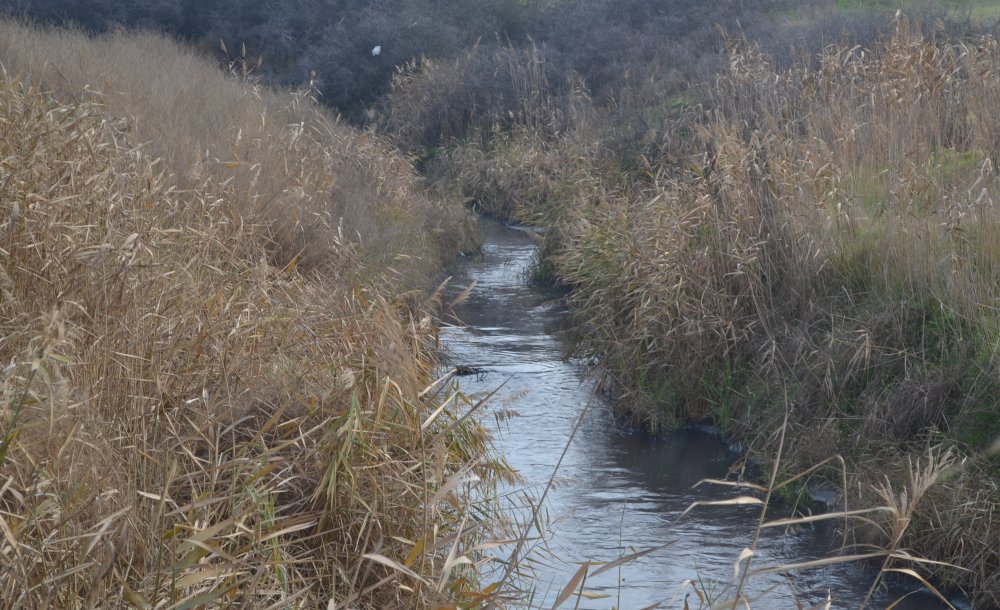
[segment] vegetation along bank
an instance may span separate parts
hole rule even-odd
[[[471,513],[489,515],[480,502],[507,469],[487,455],[487,435],[472,419],[457,420],[467,404],[445,384],[437,384],[432,324],[436,297],[423,290],[467,239],[465,210],[427,197],[409,163],[381,139],[343,124],[306,96],[276,92],[235,79],[159,34],[125,34],[94,40],[80,33],[41,30],[0,22],[0,209],[0,362],[0,608],[405,607],[445,605],[481,586],[463,558],[490,530],[465,528]]]
[[[858,544],[889,545],[946,565],[924,565],[930,573],[969,592],[985,608],[1000,604],[1000,525],[994,517],[1000,495],[997,402],[1000,392],[997,232],[999,114],[993,101],[1000,92],[1000,51],[993,37],[949,38],[941,25],[916,23],[900,15],[874,44],[837,44],[783,67],[743,36],[728,39],[725,64],[711,84],[664,119],[665,135],[649,134],[643,149],[617,147],[631,127],[588,110],[580,98],[565,127],[546,130],[546,119],[518,126],[488,139],[458,143],[434,160],[430,173],[442,184],[454,184],[486,211],[544,227],[539,276],[566,285],[579,322],[577,352],[597,359],[604,381],[626,414],[654,429],[692,421],[711,421],[748,442],[758,456],[774,459],[786,414],[783,468],[791,474],[825,462],[828,477],[838,480],[835,455],[847,460],[849,508],[886,507],[884,513],[854,529]]]

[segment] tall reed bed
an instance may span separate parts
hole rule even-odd
[[[196,188],[206,179],[225,185],[230,194],[228,206],[244,216],[270,224],[271,254],[281,266],[297,258],[300,264],[323,266],[328,259],[336,259],[334,243],[342,238],[351,241],[373,269],[389,266],[399,271],[394,282],[406,288],[422,287],[461,249],[470,247],[468,217],[457,208],[422,194],[407,160],[374,134],[350,128],[313,99],[314,91],[283,92],[256,85],[252,67],[238,49],[232,49],[234,78],[224,78],[215,65],[165,36],[151,33],[124,33],[95,39],[72,31],[36,28],[10,21],[0,22],[0,59],[9,74],[55,95],[66,103],[83,99],[102,105],[123,131],[150,154],[161,159],[157,168],[170,174],[176,189]]]
[[[435,382],[433,315],[437,299],[404,292],[387,264],[424,282],[462,236],[441,228],[462,225],[464,213],[422,195],[406,162],[374,137],[339,125],[303,96],[281,95],[231,81],[161,37],[138,34],[94,41],[75,34],[37,31],[2,23],[0,102],[0,532],[0,608],[409,607],[465,602],[484,586],[475,571],[476,544],[491,533],[489,489],[508,470],[489,456],[489,437],[473,418],[460,417],[473,405],[444,381]]]
[[[714,420],[751,441],[764,456],[773,454],[773,431],[782,427],[784,394],[792,400],[784,458],[792,470],[844,454],[854,481],[852,504],[884,503],[870,484],[904,485],[911,461],[931,444],[955,445],[970,460],[921,493],[922,503],[910,508],[905,537],[889,540],[896,527],[877,522],[856,531],[859,541],[889,544],[970,569],[930,568],[985,603],[1000,604],[1000,525],[994,517],[1000,472],[991,449],[997,437],[998,346],[997,172],[1000,51],[991,37],[947,41],[934,24],[924,29],[898,16],[891,36],[870,47],[835,46],[782,70],[746,40],[730,40],[727,68],[704,93],[704,104],[671,111],[671,126],[657,146],[630,160],[601,143],[615,140],[623,127],[596,114],[583,115],[575,129],[554,138],[531,128],[509,130],[487,146],[475,142],[452,149],[437,171],[487,208],[545,226],[543,269],[568,286],[581,323],[581,350],[594,356],[624,408],[653,428],[693,420]]]

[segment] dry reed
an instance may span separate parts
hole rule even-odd
[[[468,560],[489,527],[470,528],[470,515],[483,513],[491,484],[508,472],[488,455],[489,437],[473,418],[460,417],[470,403],[445,382],[432,387],[434,367],[433,303],[404,292],[385,265],[390,262],[418,282],[425,281],[460,236],[437,233],[447,223],[461,224],[464,213],[422,195],[406,162],[370,134],[360,134],[328,118],[310,100],[234,82],[167,40],[150,34],[98,39],[4,23],[0,59],[6,69],[0,87],[0,385],[0,606],[8,608],[403,607],[451,603],[484,587]]]
[[[583,115],[574,130],[553,138],[536,129],[512,130],[487,144],[468,143],[443,156],[438,174],[487,209],[541,225],[545,229],[542,268],[568,287],[580,321],[581,351],[599,361],[608,387],[634,416],[654,428],[686,420],[712,420],[750,440],[762,455],[773,456],[772,432],[781,427],[783,394],[791,396],[785,466],[792,472],[843,454],[851,474],[852,506],[880,505],[885,499],[870,491],[885,473],[894,489],[909,477],[908,457],[922,453],[929,443],[952,446],[970,460],[963,469],[917,494],[922,501],[907,509],[904,543],[913,553],[970,570],[927,564],[925,570],[963,587],[980,603],[1000,604],[998,539],[995,521],[998,466],[985,451],[1000,434],[996,421],[998,318],[996,173],[1000,52],[994,38],[947,41],[935,23],[926,28],[898,16],[891,36],[871,47],[831,46],[815,57],[781,70],[747,40],[730,40],[728,66],[705,94],[705,104],[678,110],[658,149],[636,161],[613,155],[601,142],[616,140],[619,126],[594,115]],[[895,530],[874,528],[861,540],[896,549]]]

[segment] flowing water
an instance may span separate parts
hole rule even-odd
[[[723,478],[736,457],[721,438],[707,431],[683,430],[652,437],[617,426],[604,401],[594,398],[567,452],[545,506],[549,532],[546,545],[536,545],[532,558],[536,585],[535,606],[549,608],[583,561],[607,561],[651,547],[664,547],[585,583],[585,590],[604,597],[581,598],[579,608],[642,608],[660,603],[666,608],[684,608],[684,595],[689,595],[692,609],[699,606],[691,579],[709,592],[732,580],[736,560],[751,543],[759,509],[749,506],[699,507],[680,517],[693,502],[727,499],[739,494],[730,489],[693,485],[704,478]],[[581,413],[591,399],[591,387],[577,363],[564,361],[562,335],[568,315],[557,296],[529,285],[526,276],[536,248],[531,235],[484,220],[484,255],[469,262],[452,281],[456,289],[476,283],[468,299],[454,309],[464,326],[446,330],[442,339],[451,364],[481,368],[485,373],[461,378],[466,393],[487,393],[506,381],[485,420],[495,428],[497,447],[525,480],[521,487],[538,496],[549,480]],[[755,576],[748,587],[756,609],[806,608],[832,597],[834,608],[858,608],[875,573],[855,565],[838,565],[781,576]],[[829,526],[786,531],[780,528],[764,530],[754,567],[800,562],[831,556],[834,534]],[[924,610],[946,607],[928,592],[903,581],[878,589],[871,607],[884,608],[900,597],[907,596],[897,609]],[[779,506],[770,516],[781,516]],[[575,607],[575,598],[563,607]]]

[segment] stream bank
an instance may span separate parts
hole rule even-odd
[[[535,604],[550,605],[583,561],[606,561],[657,545],[664,548],[586,582],[586,590],[596,597],[581,600],[580,608],[680,607],[692,580],[701,592],[718,593],[732,577],[734,561],[752,540],[758,512],[754,506],[702,506],[681,517],[693,503],[731,499],[737,494],[730,489],[694,484],[705,478],[724,478],[737,457],[722,438],[708,430],[683,429],[652,436],[619,426],[605,401],[591,398],[593,389],[579,363],[563,360],[563,335],[569,328],[567,307],[558,295],[526,282],[536,250],[535,240],[526,232],[510,229],[495,221],[483,220],[483,256],[467,263],[453,281],[455,291],[476,283],[467,299],[454,307],[461,324],[445,330],[441,337],[451,365],[474,366],[480,373],[461,378],[464,392],[485,394],[504,384],[501,394],[485,416],[495,432],[497,449],[525,480],[519,488],[537,497],[551,476],[582,409],[591,404],[560,468],[545,507],[548,529],[544,545],[537,545],[529,559],[534,571]],[[867,592],[875,572],[857,564],[843,564],[796,573],[789,579],[772,575],[751,579],[749,588],[758,608],[810,607],[832,596],[834,608],[857,608]],[[780,565],[828,557],[836,553],[836,534],[830,525],[785,531],[778,527],[764,531],[755,563],[759,566]],[[929,593],[902,581],[879,588],[872,607],[882,608],[907,595],[896,608],[921,610],[946,607]],[[774,518],[785,516],[788,507],[775,506],[769,514]]]

